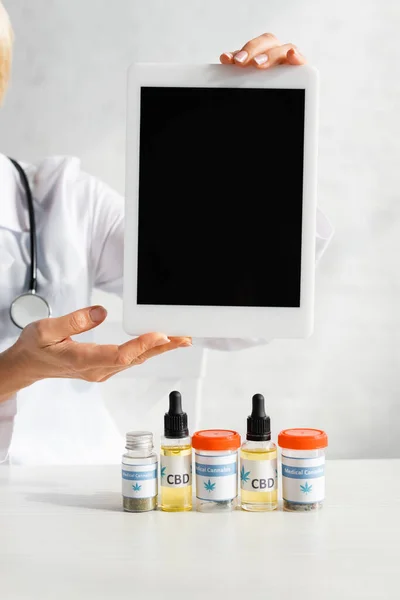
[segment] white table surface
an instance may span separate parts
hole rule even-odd
[[[284,513],[280,510],[272,513],[252,514],[237,511],[228,514],[166,513],[127,514],[121,511],[120,467],[0,467],[0,600],[87,600],[152,598],[213,600],[219,598],[297,600],[400,598],[400,460],[327,461],[327,500],[324,509],[317,514]]]

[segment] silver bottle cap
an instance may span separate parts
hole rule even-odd
[[[126,433],[126,450],[153,450],[153,433],[146,431],[135,431]]]

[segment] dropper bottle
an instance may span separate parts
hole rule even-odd
[[[247,429],[246,442],[242,445],[240,456],[241,502],[242,509],[249,511],[268,511],[276,509],[278,505],[277,478],[277,447],[271,440],[270,417],[265,414],[265,398],[260,394],[255,394],[252,399],[252,412],[247,421]]]
[[[182,401],[181,394],[177,391],[172,391],[169,396],[169,410],[164,417],[164,435],[161,440],[160,464],[161,470],[161,510],[170,512],[187,511],[192,510],[192,452],[191,439],[189,435],[187,414],[182,409]]]

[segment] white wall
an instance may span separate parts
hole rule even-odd
[[[267,347],[234,354],[210,353],[204,387],[200,425],[243,428],[253,392],[265,393],[275,432],[286,426],[314,426],[326,428],[331,439],[331,457],[400,456],[400,313],[400,204],[400,116],[400,46],[398,42],[400,6],[396,0],[336,0],[330,3],[319,0],[244,0],[114,0],[5,0],[16,31],[16,42],[13,85],[0,119],[1,151],[22,159],[33,159],[50,153],[80,155],[84,168],[124,191],[125,73],[129,62],[138,61],[216,62],[221,51],[237,48],[247,39],[267,30],[275,33],[284,41],[294,41],[321,73],[321,122],[319,176],[319,203],[335,224],[336,236],[318,271],[315,335],[309,340],[298,342],[278,341]],[[140,402],[153,381],[121,379],[108,382],[103,389],[109,406],[123,432],[135,422],[132,402]],[[120,301],[107,297],[100,297],[110,310],[112,322],[120,319]],[[161,420],[165,404],[152,405],[148,418]]]

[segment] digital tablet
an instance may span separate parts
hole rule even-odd
[[[130,68],[128,97],[124,290],[124,328],[128,334],[137,335],[151,331],[161,331],[169,335],[228,338],[279,338],[306,337],[312,333],[314,285],[318,84],[317,72],[311,67],[282,66],[265,71],[222,65],[199,65],[195,66],[142,64]]]

